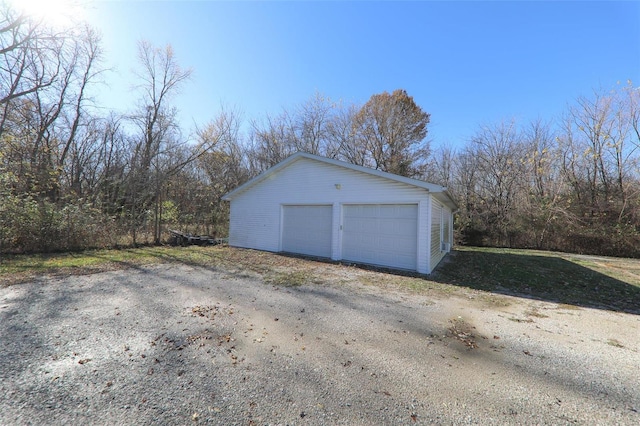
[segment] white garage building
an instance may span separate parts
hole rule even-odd
[[[286,252],[415,271],[428,275],[450,250],[453,239],[453,212],[457,207],[445,188],[437,185],[306,153],[298,153],[288,158],[224,196],[223,200],[230,201],[229,245],[275,252]]]

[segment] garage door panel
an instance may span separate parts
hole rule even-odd
[[[331,258],[332,215],[332,206],[328,205],[316,206],[310,206],[299,205],[295,206],[283,206],[283,221],[282,250],[286,252],[303,254]]]
[[[398,235],[401,237],[406,236],[414,237],[416,230],[416,219],[392,219],[386,218],[388,219],[382,219],[378,221],[379,227],[383,230],[385,234]],[[365,229],[372,229],[368,225]]]
[[[399,206],[395,205],[381,205],[378,210],[379,212],[378,217],[385,219],[387,218],[395,220],[400,219],[415,219],[417,216],[417,210],[413,209],[412,206],[403,205]]]
[[[343,242],[342,257],[346,260],[407,269],[415,269],[417,260],[417,205],[348,205],[343,208]]]

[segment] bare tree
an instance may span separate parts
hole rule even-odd
[[[0,105],[3,109],[2,120],[0,124],[0,134],[2,132],[11,101],[49,87],[57,80],[59,68],[56,60],[61,37],[56,34],[52,34],[50,30],[40,25],[26,15],[20,14],[4,1],[0,4]]]
[[[561,172],[561,164],[557,139],[550,124],[540,120],[532,121],[523,133],[524,151],[523,159],[525,178],[523,191],[519,198],[518,208],[516,213],[526,224],[527,232],[530,236],[531,246],[538,248],[556,248],[560,245],[555,242],[546,242],[553,230],[558,230],[560,226],[568,229],[575,218],[567,207],[565,195],[568,188]],[[556,232],[553,237],[558,237]]]
[[[0,11],[3,19],[0,30],[0,133],[11,135],[14,143],[6,148],[10,158],[17,164],[24,190],[45,196],[54,201],[58,201],[60,189],[60,176],[65,165],[65,161],[84,118],[88,87],[100,71],[97,67],[101,55],[100,40],[94,31],[87,27],[71,28],[56,32],[22,15],[18,15],[4,3]]]
[[[261,121],[254,120],[251,124],[252,130],[251,134],[253,165],[254,169],[259,172],[263,171],[273,166],[298,151],[297,146],[295,132],[293,129],[293,121],[289,113],[285,110],[281,115],[273,117],[268,115]]]
[[[333,121],[333,116],[336,106],[331,100],[318,92],[306,101],[291,109],[284,109],[281,114],[274,116],[268,115],[262,120],[253,120],[251,133],[253,160],[255,167],[259,170],[264,170],[276,164],[296,152],[306,152],[311,154],[335,157],[337,155],[330,143],[330,127]]]
[[[327,151],[326,155],[331,158],[336,158],[357,165],[364,166],[367,162],[367,153],[366,146],[356,143],[357,128],[355,118],[361,108],[353,103],[347,105],[340,103],[336,108],[327,127]]]
[[[475,245],[482,245],[482,228],[483,223],[479,223],[480,219],[478,210],[480,206],[478,191],[479,165],[472,146],[467,145],[456,156],[453,161],[452,189],[452,193],[456,198],[460,207],[458,214],[459,231],[462,237],[464,243]]]
[[[74,143],[79,128],[91,121],[93,117],[86,117],[85,110],[89,86],[97,80],[98,76],[105,71],[100,66],[103,54],[100,36],[90,27],[84,26],[75,37],[71,52],[74,64],[78,71],[73,76],[74,89],[69,94],[69,113],[65,115],[67,134],[62,138],[62,144],[58,161],[58,167],[63,167],[69,151]]]
[[[630,141],[630,132],[633,128],[633,114],[629,109],[631,103],[625,105],[625,100],[617,92],[605,93],[595,92],[592,98],[582,97],[577,100],[575,105],[571,106],[563,121],[563,132],[561,139],[565,161],[564,170],[575,191],[577,197],[585,206],[588,201],[590,216],[598,217],[604,214],[609,215],[614,212],[621,218],[628,203],[628,181],[635,163],[633,157],[638,147]]]
[[[454,161],[457,155],[455,149],[449,145],[441,145],[431,154],[428,166],[422,174],[422,178],[429,182],[435,183],[443,186],[449,188],[452,184],[454,169]]]
[[[202,130],[197,133],[200,140],[207,141],[208,148],[193,165],[193,173],[197,175],[198,187],[202,188],[199,203],[191,203],[190,209],[192,216],[198,218],[207,228],[207,233],[211,232],[208,228],[209,224],[213,226],[213,233],[217,235],[227,230],[229,208],[228,203],[222,201],[222,196],[248,180],[252,177],[247,160],[247,149],[243,146],[240,131],[240,117],[237,111],[223,109],[221,113]]]
[[[170,170],[176,170],[176,164],[170,164],[176,159],[170,154],[175,154],[178,147],[186,144],[176,119],[177,110],[170,103],[172,96],[176,95],[193,72],[189,69],[183,69],[178,63],[172,48],[169,44],[163,48],[154,47],[147,41],[141,41],[138,46],[138,55],[139,69],[135,74],[140,82],[138,89],[141,94],[138,109],[130,118],[139,130],[133,139],[132,154],[128,179],[127,202],[130,227],[134,244],[137,244],[137,231],[147,218],[149,209],[153,210],[154,233],[153,237],[156,242],[160,242],[161,198],[162,189]],[[177,163],[182,164],[183,160]]]
[[[294,127],[297,137],[295,138],[297,151],[302,151],[313,154],[326,156],[328,152],[328,126],[331,120],[336,105],[327,97],[317,92],[313,96],[297,108]]]
[[[477,160],[477,194],[483,207],[482,212],[483,219],[492,231],[499,244],[508,244],[510,231],[514,216],[513,215],[522,183],[523,175],[522,159],[524,155],[522,140],[514,122],[503,122],[497,125],[481,127],[472,139],[473,150],[472,154]]]

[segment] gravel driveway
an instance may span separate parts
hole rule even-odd
[[[340,283],[279,286],[265,283],[260,275],[231,268],[204,268],[179,265],[159,265],[80,276],[42,278],[0,289],[0,423],[4,425],[121,424],[240,424],[337,424],[360,425],[385,424],[640,424],[640,316],[471,292],[460,296],[420,296],[363,284],[348,279],[349,267],[326,264],[327,271],[346,275]]]

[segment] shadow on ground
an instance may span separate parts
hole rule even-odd
[[[454,251],[446,262],[438,267],[436,271],[429,279],[437,282],[497,293],[576,306],[601,309],[634,314],[640,314],[640,287],[620,280],[581,265],[572,261],[558,257],[540,255],[469,251]]]
[[[637,274],[628,272],[629,266],[622,263],[611,268],[612,272],[627,272],[631,283],[626,282],[582,265],[571,260],[552,255],[526,253],[503,253],[494,251],[454,250],[443,261],[431,275],[423,275],[415,272],[342,261],[337,261],[289,253],[272,253],[272,255],[282,258],[310,260],[333,264],[346,265],[369,271],[391,274],[400,277],[405,277],[495,293],[563,304],[640,315],[640,261],[633,260]],[[617,263],[625,260],[613,258],[601,258],[604,263]]]

